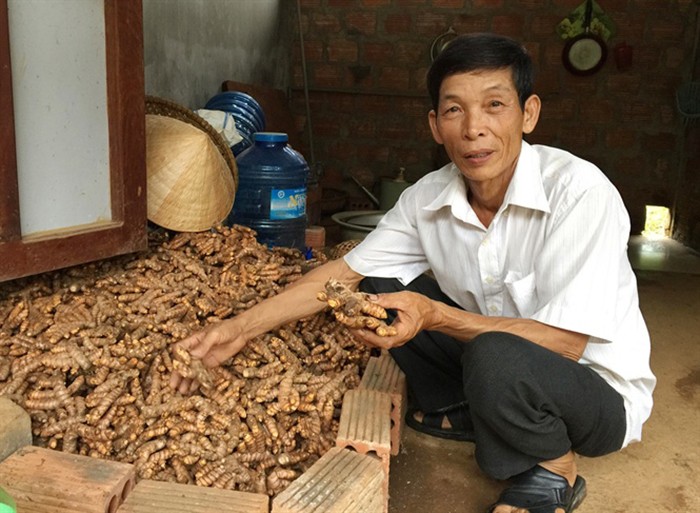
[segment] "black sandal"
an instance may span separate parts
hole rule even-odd
[[[419,409],[415,408],[409,408],[406,414],[405,419],[407,425],[417,431],[436,437],[454,440],[474,442],[475,438],[474,429],[469,412],[469,408],[467,403],[461,403],[431,412],[423,412]],[[443,422],[446,416],[451,424],[451,428],[443,428]],[[424,416],[419,421],[414,415],[420,412]]]
[[[514,477],[511,486],[502,492],[497,502],[489,508],[488,513],[492,513],[497,506],[504,505],[525,509],[530,513],[555,513],[556,509],[560,508],[569,513],[579,506],[586,496],[586,482],[581,476],[577,476],[574,486],[570,486],[566,479],[543,468],[538,465],[527,471]]]

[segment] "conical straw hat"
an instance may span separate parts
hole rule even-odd
[[[207,133],[188,123],[166,116],[147,114],[146,119],[147,161],[147,218],[153,222],[170,230],[190,232],[204,231],[222,222],[231,210],[235,195],[234,177],[224,158]]]

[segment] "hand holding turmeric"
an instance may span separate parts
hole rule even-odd
[[[369,300],[367,294],[360,292],[352,292],[347,286],[332,278],[327,281],[324,291],[317,293],[317,299],[326,302],[332,310],[337,321],[351,328],[358,329],[368,329],[383,337],[395,336],[397,333],[395,328],[389,325],[383,320],[388,318],[386,310],[381,306]]]

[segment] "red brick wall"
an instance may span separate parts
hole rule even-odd
[[[340,185],[354,196],[353,206],[362,206],[365,197],[347,176],[351,173],[376,192],[380,178],[394,175],[399,167],[406,167],[408,179],[415,180],[442,163],[442,153],[433,142],[427,124],[428,101],[424,81],[432,41],[451,27],[457,32],[494,31],[522,40],[532,53],[537,71],[536,90],[544,102],[539,126],[528,141],[562,147],[596,163],[618,187],[628,207],[636,234],[643,228],[645,203],[671,205],[676,197],[678,201],[676,229],[680,240],[700,239],[700,224],[698,131],[692,130],[683,145],[683,123],[676,107],[676,88],[690,76],[696,7],[691,0],[598,0],[617,25],[617,33],[608,43],[609,55],[604,68],[594,76],[574,77],[562,67],[561,56],[564,43],[555,32],[556,25],[583,0],[301,0],[301,18],[310,100],[314,155],[309,155],[308,134],[303,152],[309,160],[324,163],[323,185]],[[293,108],[301,126],[306,122],[301,52],[297,30],[292,59]],[[634,47],[634,65],[624,72],[617,69],[611,48],[623,41]],[[686,160],[688,167],[678,189],[679,166]],[[682,159],[680,153],[684,147],[688,158]]]

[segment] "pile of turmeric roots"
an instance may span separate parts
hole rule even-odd
[[[222,366],[209,370],[176,345],[177,341],[211,323],[231,317],[273,295],[327,258],[317,251],[309,261],[296,249],[262,247],[250,229],[235,225],[197,234],[152,232],[148,252],[112,259],[0,285],[0,396],[6,396],[30,412],[35,445],[134,464],[140,477],[276,495],[334,445],[343,392],[358,385],[371,351],[355,342],[346,325],[336,320],[330,308],[255,339]],[[171,389],[168,382],[173,369],[200,382],[199,390],[187,396]]]

